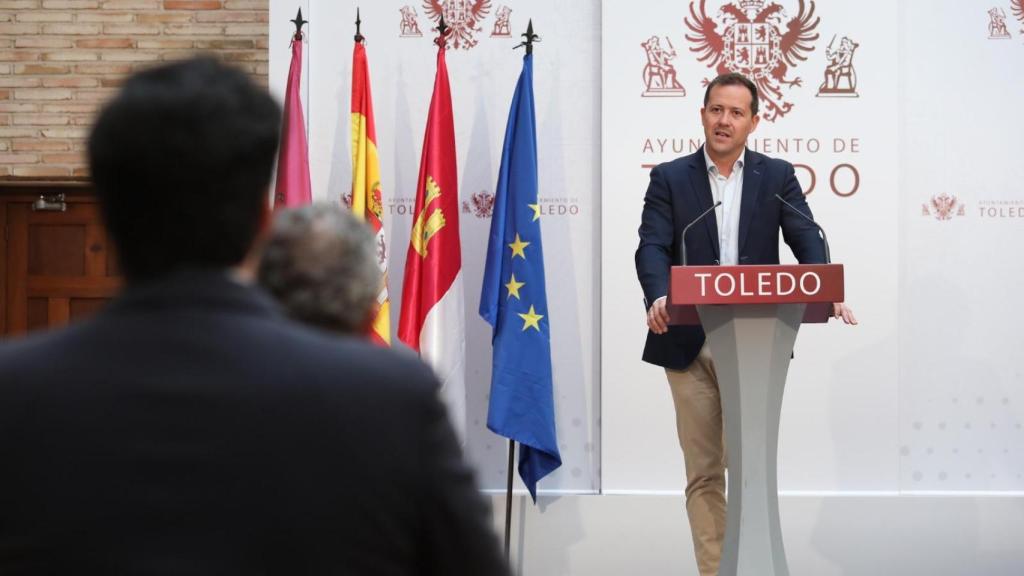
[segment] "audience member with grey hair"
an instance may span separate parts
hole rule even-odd
[[[314,204],[298,208],[285,210],[277,214],[260,262],[258,273],[259,283],[279,301],[288,315],[297,321],[339,333],[362,334],[367,332],[377,310],[377,298],[382,277],[378,264],[373,235],[367,226],[342,207],[325,204]]]

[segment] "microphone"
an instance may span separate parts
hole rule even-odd
[[[805,214],[780,196],[777,192],[774,196],[786,206],[816,227],[819,231],[823,240],[825,253],[826,264],[831,264],[829,244],[828,243],[826,234],[823,228],[809,216]]]
[[[722,205],[722,201],[718,201],[712,206],[703,212],[686,226],[681,233],[682,265],[687,266],[687,254],[685,240],[686,235],[690,228],[702,220],[710,213],[718,207]]]

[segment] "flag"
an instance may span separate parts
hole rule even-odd
[[[453,118],[449,83],[445,60],[444,41],[439,41],[435,82],[428,115],[413,213],[414,217],[405,268],[398,337],[433,367],[442,384],[442,395],[448,405],[452,420],[462,439],[465,434],[465,385],[464,381],[465,341],[459,222],[459,204]]]
[[[282,129],[282,139],[279,151],[275,192],[274,208],[299,206],[311,202],[311,188],[309,171],[308,150],[300,92],[302,61],[302,33],[296,33],[291,42],[292,54],[286,88]]]
[[[357,41],[353,50],[351,112],[352,166],[352,198],[351,207],[354,214],[368,224],[375,233],[378,261],[382,274],[382,284],[377,296],[378,310],[372,325],[372,339],[383,345],[390,345],[390,304],[387,286],[387,248],[382,219],[382,196],[376,134],[367,58],[364,45]]]
[[[513,96],[503,147],[492,217],[479,313],[493,328],[493,366],[488,418],[489,430],[520,443],[518,471],[535,502],[537,481],[561,466],[554,414],[549,315],[547,307],[540,222],[534,102],[532,84],[532,53],[524,57],[523,68]]]

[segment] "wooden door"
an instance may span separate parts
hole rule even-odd
[[[4,310],[0,312],[0,325],[7,336],[61,326],[95,313],[119,291],[121,280],[111,245],[101,222],[98,205],[93,197],[72,197],[66,201],[66,211],[41,210],[29,199],[9,199],[0,210],[5,226],[4,275],[5,299]]]

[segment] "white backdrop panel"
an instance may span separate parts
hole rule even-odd
[[[903,4],[901,54],[902,203],[902,326],[900,342],[900,377],[901,489],[915,491],[1024,491],[1024,401],[1021,364],[1023,309],[1017,304],[1024,267],[1017,253],[1024,237],[1024,165],[1021,161],[1020,135],[1024,132],[1020,106],[1024,92],[1024,23],[1014,20],[1009,2],[968,3],[946,0],[938,2],[913,1]],[[989,10],[1003,15],[1009,38],[991,33]],[[946,202],[948,214],[936,207]]]
[[[749,145],[795,163],[814,213],[830,233],[834,259],[846,265],[848,301],[862,322],[855,330],[834,325],[803,327],[790,373],[780,445],[780,487],[786,491],[1016,491],[1024,489],[1024,409],[1019,362],[1021,310],[1013,302],[1024,268],[1011,249],[1020,244],[1024,173],[1018,140],[1024,121],[1016,111],[1023,91],[1024,24],[1015,20],[1009,3],[906,0],[900,3],[817,2],[814,48],[781,76],[800,85],[779,84],[780,100],[793,105],[782,118],[760,124]],[[490,37],[498,5],[509,5],[514,35],[531,15],[544,41],[538,46],[535,72],[545,239],[554,342],[556,403],[566,466],[542,488],[575,491],[680,491],[683,471],[663,372],[639,361],[646,327],[632,258],[649,166],[693,151],[702,138],[698,115],[705,79],[715,75],[691,50],[684,21],[701,2],[493,2],[473,49],[449,51],[463,200],[493,191],[509,100],[522,60],[510,49],[519,39]],[[428,20],[418,2],[378,2],[362,6],[377,112],[396,325],[411,205],[434,66]],[[287,37],[298,4],[310,20],[305,83],[315,197],[335,201],[347,192],[349,177],[348,108],[353,2],[271,0],[271,89],[282,95],[288,62]],[[471,379],[469,452],[487,488],[503,487],[505,445],[483,428],[490,354],[489,331],[475,314],[488,219],[470,213],[462,214]],[[645,42],[654,36],[677,52],[670,61],[686,94],[644,98]],[[856,75],[855,98],[819,95],[830,45],[836,49],[845,36],[858,44],[851,64]],[[415,6],[423,38],[399,38],[399,8]],[[992,9],[1005,17],[1008,38],[991,37]],[[723,32],[721,0],[707,0],[706,11]],[[799,0],[785,0],[782,26],[799,11]]]
[[[747,143],[751,148],[793,162],[817,219],[829,232],[834,260],[846,265],[847,299],[862,322],[855,330],[832,325],[803,327],[791,365],[780,440],[780,487],[784,490],[893,490],[897,485],[896,340],[897,211],[896,18],[880,19],[857,3],[815,3],[812,51],[781,77],[792,86],[773,79],[769,83],[780,91],[775,103],[786,113],[771,121],[763,121]],[[603,488],[610,491],[678,491],[682,489],[682,460],[676,439],[670,397],[663,371],[640,362],[645,330],[641,290],[635,276],[633,259],[642,204],[650,166],[697,150],[703,138],[699,117],[705,81],[718,73],[699,61],[683,19],[700,13],[700,2],[651,1],[603,4],[603,193],[605,209],[602,222],[603,265],[602,308]],[[829,44],[838,49],[845,36],[858,44],[853,57],[857,88],[838,97],[818,93],[828,61],[825,52]],[[655,36],[663,48],[674,47],[673,65],[685,93],[648,95],[645,43]],[[783,34],[800,9],[797,0],[785,2],[782,21],[767,20]],[[720,8],[729,2],[708,1],[705,14],[718,22],[718,34],[728,29]],[[771,115],[770,105],[762,101],[762,112]],[[786,247],[784,261],[794,261]]]
[[[509,105],[522,64],[523,50],[513,50],[531,17],[542,42],[535,47],[534,82],[537,112],[540,193],[551,327],[556,416],[564,467],[539,484],[542,491],[590,492],[599,489],[598,391],[599,200],[600,91],[599,76],[600,4],[596,1],[551,4],[542,0],[509,0],[494,2],[472,37],[478,43],[470,49],[448,49],[447,60],[453,101],[460,194],[464,208],[460,218],[466,292],[468,427],[466,448],[484,488],[504,489],[508,445],[486,429],[486,409],[490,378],[491,330],[477,315],[490,217],[477,215],[473,202],[494,193]],[[393,330],[397,329],[404,265],[426,116],[434,79],[436,54],[431,28],[435,26],[418,0],[366,2],[326,0],[271,0],[271,88],[282,95],[288,67],[289,22],[300,4],[308,21],[306,89],[308,93],[306,112],[314,199],[338,202],[349,192],[351,174],[349,120],[352,42],[356,7],[360,6],[371,74],[385,209],[384,220],[390,250],[389,271]],[[400,36],[401,8],[413,7],[421,36]],[[500,6],[510,7],[511,36],[491,36]]]

